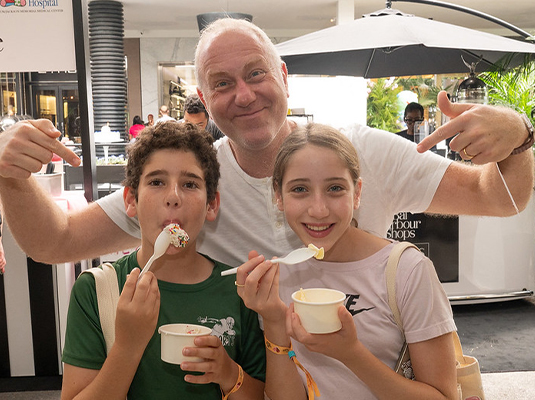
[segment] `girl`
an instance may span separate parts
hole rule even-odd
[[[403,337],[394,320],[387,298],[385,267],[394,242],[373,235],[358,228],[352,213],[358,209],[362,183],[359,174],[359,163],[355,149],[345,137],[333,128],[317,124],[310,124],[296,130],[284,142],[276,159],[273,177],[273,186],[278,207],[302,242],[325,248],[324,260],[311,259],[300,264],[281,267],[251,251],[248,261],[240,267],[236,279],[239,294],[247,306],[262,315],[267,348],[277,350],[267,351],[266,393],[273,399],[307,398],[292,359],[279,355],[291,346],[290,335],[298,359],[309,371],[315,380],[324,399],[457,399],[455,358],[451,332],[456,329],[447,297],[439,281],[431,261],[415,249],[405,251],[400,260],[396,277],[396,297],[409,347],[415,380],[406,379],[393,370],[403,344]],[[343,329],[331,334],[307,334],[291,306],[291,294],[300,288],[326,287],[346,292],[346,305],[338,310]]]

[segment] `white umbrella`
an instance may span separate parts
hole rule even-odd
[[[535,54],[535,44],[520,41],[402,13],[389,8],[353,21],[318,31],[276,45],[291,74],[315,74],[361,76],[366,78],[463,72],[467,70],[461,56],[469,63],[476,62],[482,57],[477,70],[486,70],[505,56],[510,55],[509,67],[519,65],[524,59],[525,54]]]

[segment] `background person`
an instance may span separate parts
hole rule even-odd
[[[141,132],[145,127],[145,123],[141,120],[140,116],[136,115],[133,119],[133,124],[130,128],[129,131],[129,141],[136,138],[140,131]]]
[[[424,109],[420,104],[415,102],[411,102],[405,107],[404,114],[404,121],[407,126],[407,129],[397,132],[396,134],[409,140],[414,142],[414,128],[416,122],[422,122],[424,119]]]
[[[159,117],[155,122],[155,124],[172,120],[173,121],[177,121],[169,115],[169,109],[167,106],[163,105],[162,105],[159,110]]]
[[[204,105],[197,94],[193,94],[186,97],[184,108],[184,118],[180,122],[189,122],[195,124],[208,131],[212,136],[215,141],[219,139],[224,136],[224,135],[210,118],[210,117]]]
[[[154,118],[153,114],[148,114],[147,119],[146,127],[147,126],[153,126],[154,124]]]
[[[300,240],[286,224],[282,212],[276,208],[270,179],[278,148],[296,125],[287,118],[287,70],[272,42],[262,30],[244,20],[220,19],[204,30],[197,47],[195,62],[199,95],[214,121],[226,136],[215,143],[221,168],[220,194],[223,206],[216,220],[206,223],[198,243],[198,249],[230,265],[239,265],[245,261],[251,247],[268,257],[285,254],[302,245]],[[394,134],[358,125],[345,132],[360,156],[363,187],[360,207],[354,214],[362,229],[385,236],[395,214],[402,211],[450,214],[507,216],[516,213],[495,165],[497,161],[519,209],[525,209],[533,190],[533,153],[523,150],[530,136],[521,116],[512,110],[482,105],[451,104],[443,91],[438,97],[438,105],[444,114],[454,118],[416,146]],[[64,213],[29,175],[50,161],[53,151],[75,166],[81,161],[55,139],[60,134],[48,120],[20,121],[0,136],[0,193],[10,228],[23,250],[36,260],[52,263],[89,258],[139,245],[140,232],[138,221],[125,215],[121,191],[103,198],[76,213]],[[426,151],[436,143],[455,135],[449,146],[455,150],[465,149],[478,167],[454,162]]]

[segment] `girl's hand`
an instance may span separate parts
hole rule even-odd
[[[270,261],[265,261],[264,256],[260,255],[255,251],[250,251],[248,261],[239,267],[236,277],[236,281],[238,285],[238,294],[243,300],[246,306],[261,315],[265,323],[284,320],[287,308],[279,296],[279,265]]]
[[[115,326],[115,343],[133,349],[143,352],[145,348],[155,331],[158,318],[160,303],[160,294],[156,277],[150,271],[144,275],[136,286],[140,271],[137,267],[128,276],[118,302]]]
[[[191,371],[204,372],[204,375],[185,375],[185,381],[198,384],[218,383],[225,392],[231,390],[238,378],[238,366],[229,356],[218,337],[210,335],[195,338],[194,342],[196,347],[187,347],[183,349],[183,354],[186,356],[200,357],[205,361],[195,362],[186,361],[181,363],[181,369],[185,371]]]
[[[357,352],[358,344],[359,343],[355,324],[351,314],[342,304],[338,310],[338,315],[342,323],[342,327],[339,331],[328,334],[311,334],[306,331],[302,325],[298,316],[294,311],[294,306],[292,302],[289,308],[287,315],[287,328],[289,335],[299,342],[306,346],[308,350],[315,352],[320,353],[343,362],[348,359],[354,358]]]

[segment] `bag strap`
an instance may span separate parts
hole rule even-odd
[[[117,275],[114,267],[109,263],[105,263],[100,266],[103,268],[92,268],[84,271],[92,274],[95,279],[96,290],[98,305],[101,326],[105,340],[108,354],[114,342],[115,336],[115,326],[116,310],[119,297],[119,291]]]
[[[402,333],[404,338],[404,332],[401,318],[396,299],[396,274],[399,260],[403,252],[408,248],[412,247],[420,251],[414,244],[407,242],[400,242],[394,246],[389,256],[385,272],[388,298],[388,302],[394,317],[395,322]]]

